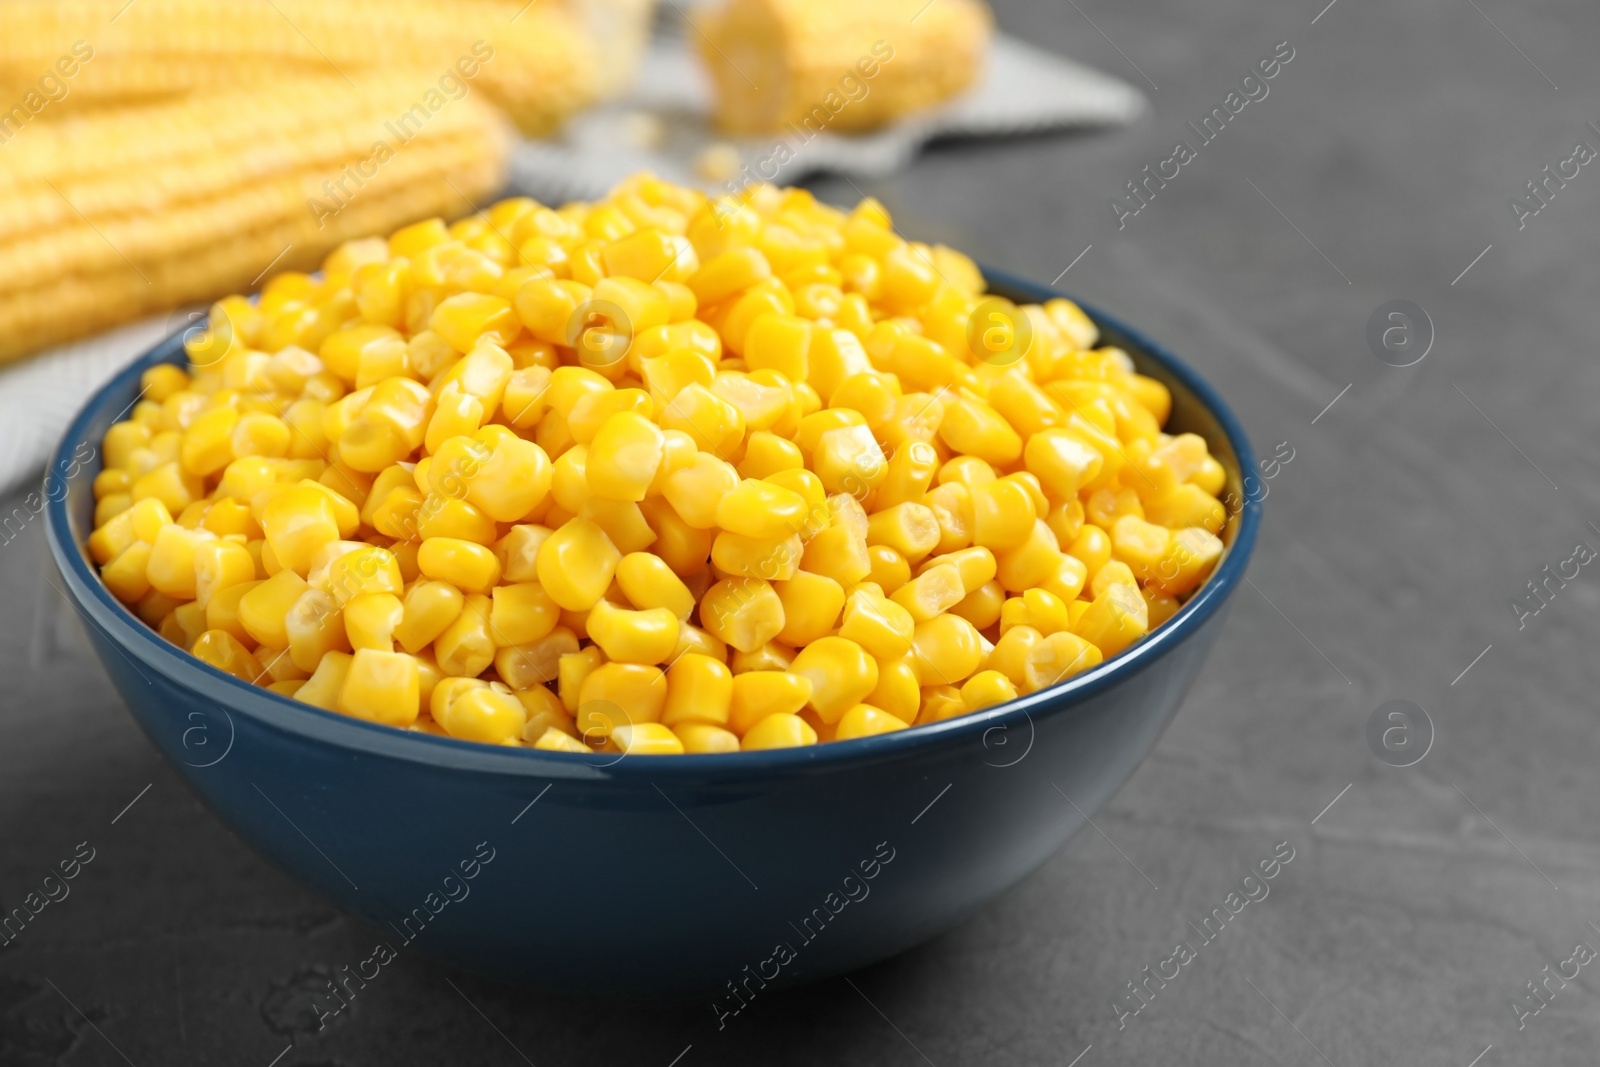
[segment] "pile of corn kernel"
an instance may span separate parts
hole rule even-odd
[[[873,199],[844,213],[799,190],[759,186],[719,200],[640,175],[600,202],[553,208],[516,198],[450,225],[435,219],[336,249],[319,277],[290,272],[271,279],[256,302],[229,296],[186,346],[191,367],[153,366],[128,417],[106,433],[90,550],[110,591],[163,636],[217,669],[334,713],[470,741],[573,752],[708,753],[796,746],[868,736],[959,716],[1047,687],[1118,653],[1172,615],[1222,556],[1224,470],[1197,435],[1162,433],[1171,398],[1067,300],[1022,307],[985,295],[980,271],[960,252],[904,241]]]

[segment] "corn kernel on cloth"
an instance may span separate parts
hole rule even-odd
[[[647,53],[634,89],[622,99],[579,115],[552,141],[523,141],[512,151],[512,189],[551,203],[600,197],[620,179],[643,168],[665,179],[721,192],[763,179],[786,185],[820,171],[867,178],[888,175],[908,164],[922,145],[940,136],[1012,136],[1058,129],[1116,126],[1135,120],[1147,107],[1143,94],[1125,82],[1001,34],[995,35],[980,84],[948,103],[913,114],[878,132],[853,136],[810,130],[729,141],[710,126],[710,87],[692,52],[688,26],[666,25]],[[0,371],[0,495],[8,494],[34,479],[70,419],[87,395],[125,364],[164,337],[191,325],[200,309],[190,308],[152,317],[52,349]],[[728,174],[712,181],[696,172],[708,148],[735,162]]]

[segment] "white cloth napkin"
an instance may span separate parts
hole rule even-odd
[[[551,203],[599,197],[628,174],[647,169],[668,180],[719,190],[719,185],[697,176],[695,162],[712,145],[727,144],[753,169],[773,157],[777,137],[726,142],[709,125],[710,96],[707,82],[679,28],[662,34],[651,46],[635,89],[625,98],[576,117],[557,141],[522,142],[514,151],[511,167],[513,189]],[[822,132],[803,144],[791,139],[792,158],[774,178],[781,185],[821,171],[866,177],[885,175],[905,166],[924,143],[939,135],[1006,136],[1063,128],[1117,125],[1131,121],[1146,108],[1144,97],[1127,83],[1002,35],[996,35],[981,84],[947,104],[911,116],[883,130],[855,137]],[[8,494],[36,476],[51,449],[86,396],[137,355],[193,320],[193,308],[153,317],[50,350],[0,372],[0,495]]]

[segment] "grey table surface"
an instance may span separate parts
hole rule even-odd
[[[71,893],[0,954],[0,1064],[644,1064],[1337,1064],[1594,1064],[1600,1046],[1600,988],[1586,968],[1534,1016],[1512,1007],[1530,982],[1600,937],[1600,793],[1594,788],[1597,577],[1585,569],[1533,616],[1511,605],[1581,542],[1600,548],[1600,480],[1595,471],[1600,170],[1585,166],[1520,223],[1510,201],[1585,143],[1600,148],[1600,10],[1575,0],[1431,0],[1110,4],[999,2],[1002,27],[1144,86],[1154,111],[1122,132],[940,145],[890,181],[816,183],[826,200],[880,196],[909,235],[951,243],[1010,270],[1060,284],[1166,339],[1225,392],[1264,452],[1294,450],[1268,485],[1266,533],[1223,635],[1176,723],[1090,831],[958,930],[855,976],[760,1000],[738,1026],[716,1033],[704,1010],[569,999],[493,983],[407,954],[392,977],[320,1035],[297,1031],[277,1007],[327,961],[357,958],[372,935],[270,867],[207,813],[133,726],[51,583],[38,528],[0,548],[0,897],[12,904],[83,839],[97,852]],[[1137,1014],[1120,1020],[1114,1001],[1282,841],[1296,854],[1270,889]],[[1367,341],[1368,318],[1394,298],[1420,304],[1437,334],[1425,359],[1404,369],[1381,363]],[[1368,718],[1390,699],[1425,708],[1435,739],[1419,764],[1390,767],[1367,744]],[[1189,130],[1283,41],[1294,56],[1210,144]],[[1111,203],[1181,139],[1199,151],[1122,229]]]

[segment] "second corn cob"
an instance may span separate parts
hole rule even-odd
[[[732,133],[761,133],[791,126],[814,134],[826,128],[841,132],[878,127],[908,112],[943,101],[971,85],[978,76],[992,27],[988,8],[977,0],[732,0],[720,9],[695,17],[701,32],[701,52],[716,88],[718,123]]]

